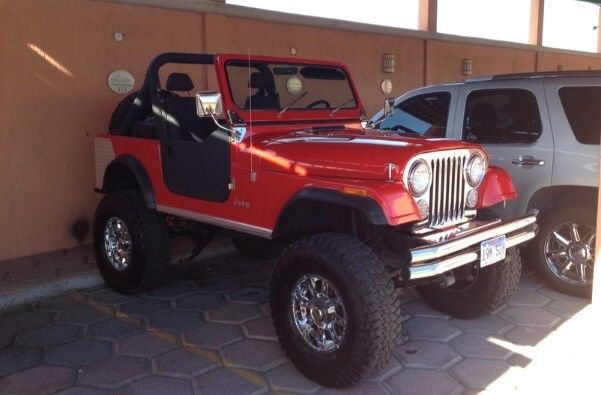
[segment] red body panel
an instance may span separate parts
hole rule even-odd
[[[371,198],[381,206],[389,224],[393,226],[418,221],[419,215],[413,199],[401,180],[407,163],[414,155],[435,151],[479,147],[471,144],[459,141],[405,137],[362,128],[360,124],[361,102],[351,81],[358,105],[356,109],[342,109],[333,114],[328,110],[302,110],[288,111],[278,117],[276,111],[268,110],[248,112],[238,108],[230,97],[224,66],[229,59],[246,59],[239,55],[217,55],[215,63],[224,109],[234,111],[245,121],[247,132],[244,140],[238,144],[231,144],[231,176],[236,185],[225,202],[212,202],[179,195],[168,190],[163,180],[159,141],[104,134],[97,137],[110,138],[115,156],[130,155],[136,158],[147,171],[155,194],[157,208],[174,209],[241,223],[271,231],[275,226],[281,211],[295,194],[305,188],[318,187]],[[501,169],[491,168],[479,189],[478,207],[486,207],[517,196],[509,175]],[[344,64],[332,62],[252,56],[253,60],[329,65],[343,68],[351,78]],[[385,164],[396,164],[391,181],[388,177]],[[326,126],[344,126],[345,130],[323,131]],[[321,128],[317,135],[310,130],[313,125]],[[255,171],[256,179],[251,182],[251,171]]]

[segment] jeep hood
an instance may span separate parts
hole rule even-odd
[[[260,168],[267,171],[292,172],[307,176],[384,180],[388,179],[388,164],[395,164],[394,178],[400,180],[407,162],[415,155],[427,152],[473,147],[473,145],[458,141],[443,139],[430,139],[392,135],[372,130],[359,130],[354,132],[346,130],[315,134],[302,131],[268,136],[258,135],[254,137],[254,150],[260,158]]]

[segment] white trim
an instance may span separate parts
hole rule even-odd
[[[162,205],[157,205],[156,208],[157,211],[209,224],[261,237],[270,239],[272,235],[273,231],[272,229],[261,227],[240,222],[194,212]]]
[[[554,48],[496,40],[469,37],[384,26],[302,15],[265,10],[223,3],[218,0],[94,0],[99,1],[184,11],[215,14],[280,23],[358,32],[415,38],[427,40],[448,41],[458,43],[494,46],[533,51],[585,56],[601,58],[601,53],[588,52]]]

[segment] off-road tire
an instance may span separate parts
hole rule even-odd
[[[109,132],[112,134],[119,134],[119,130],[125,119],[129,111],[133,105],[135,99],[139,91],[134,91],[121,100],[116,107],[111,116],[109,124]]]
[[[562,280],[553,274],[546,264],[544,249],[545,242],[550,232],[560,224],[566,222],[573,222],[590,225],[594,228],[596,227],[596,216],[591,214],[595,210],[588,210],[580,208],[562,208],[564,209],[550,210],[539,216],[539,232],[528,249],[528,259],[540,274],[544,281],[557,291],[575,296],[590,298],[592,293],[592,284],[587,286],[581,285],[571,284]]]
[[[167,228],[164,218],[157,212],[149,209],[145,206],[139,193],[134,190],[120,190],[106,194],[99,204],[95,214],[94,229],[94,246],[97,264],[101,274],[107,284],[117,292],[125,294],[136,294],[150,289],[157,285],[165,279],[165,275],[170,256],[170,242]],[[106,255],[104,241],[104,231],[106,223],[113,216],[121,219],[125,222],[132,240],[132,252],[130,264],[124,271],[117,271],[110,263]]]
[[[246,257],[257,260],[266,259],[274,259],[278,257],[284,249],[285,245],[276,241],[252,236],[235,236],[231,238],[234,245],[239,252]]]
[[[451,316],[465,319],[476,318],[494,311],[504,305],[513,294],[520,280],[522,263],[520,253],[516,247],[507,249],[505,260],[484,268],[479,269],[476,277],[470,285],[459,289],[455,289],[436,283],[432,283],[416,287],[421,297],[432,307]]]
[[[372,376],[387,365],[401,336],[401,313],[398,293],[389,275],[369,247],[349,235],[330,233],[310,236],[294,242],[279,257],[272,277],[270,298],[272,316],[276,332],[285,351],[296,367],[309,378],[326,387],[345,388]],[[330,352],[322,352],[312,349],[296,329],[291,312],[291,292],[297,280],[307,273],[315,273],[328,279],[340,292],[348,316],[346,334],[340,348]]]

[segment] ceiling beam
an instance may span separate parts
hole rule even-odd
[[[437,10],[438,0],[419,0],[419,11],[418,30],[425,31],[435,33],[437,30]]]
[[[542,46],[543,33],[544,17],[544,0],[531,0],[530,23],[529,40],[529,44],[535,45]]]

